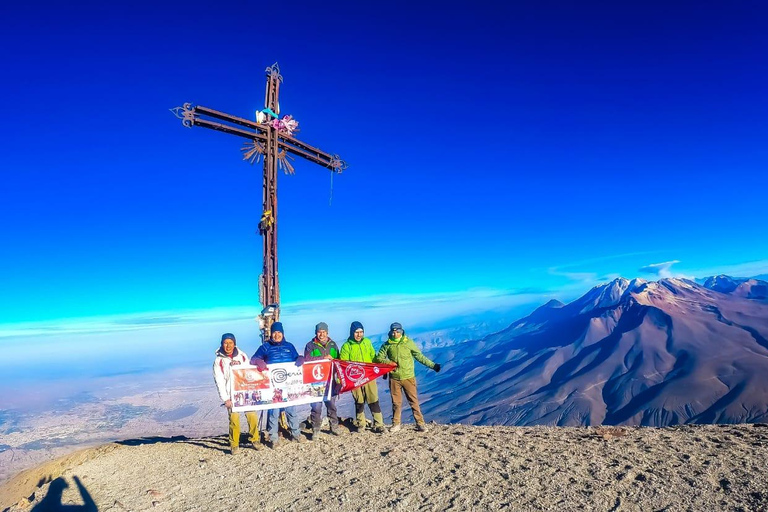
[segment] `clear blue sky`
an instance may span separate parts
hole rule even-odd
[[[693,276],[716,271],[759,274],[768,268],[768,240],[764,209],[768,176],[768,37],[765,2],[559,2],[555,1],[435,3],[409,2],[29,2],[2,6],[2,134],[0,206],[0,323],[140,312],[255,305],[262,247],[256,229],[261,211],[261,167],[241,162],[241,139],[199,128],[185,129],[168,109],[190,101],[248,118],[263,105],[265,68],[277,60],[284,76],[280,107],[300,122],[299,138],[347,160],[350,169],[333,180],[333,205],[328,207],[331,183],[328,171],[297,159],[295,176],[279,176],[280,276],[284,303],[382,295],[458,292],[477,288],[519,291],[552,290],[616,275],[650,277],[639,270],[650,264],[678,261],[669,271]]]

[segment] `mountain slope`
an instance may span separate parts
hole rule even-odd
[[[571,304],[540,308],[502,331],[453,350],[454,358],[443,373],[422,382],[423,408],[428,415],[444,421],[513,425],[586,425],[609,424],[665,426],[683,423],[731,423],[768,421],[768,303],[736,294],[739,284],[729,293],[721,293],[683,279],[663,279],[657,282],[619,279],[593,289]]]

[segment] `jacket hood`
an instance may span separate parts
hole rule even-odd
[[[350,332],[349,336],[351,340],[352,339],[354,338],[354,333],[357,329],[361,329],[364,330],[363,324],[359,321],[355,321],[351,323],[350,328]]]

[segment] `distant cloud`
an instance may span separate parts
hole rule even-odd
[[[425,324],[468,313],[514,308],[524,305],[539,305],[553,298],[566,298],[547,290],[539,289],[504,290],[474,289],[460,292],[413,295],[392,295],[282,304],[281,319],[285,322],[286,332],[298,340],[312,334],[313,325],[322,320],[330,324],[335,333],[346,337],[346,330],[352,320],[362,321],[372,333],[384,330],[393,321],[411,324]],[[256,316],[260,313],[260,307],[235,307],[231,308],[213,308],[205,310],[153,312],[146,313],[0,325],[0,340],[34,336],[72,336],[93,335],[110,336],[118,333],[137,339],[158,338],[158,333],[175,337],[182,335],[192,337],[208,331],[215,333],[236,329],[253,332],[257,330]]]
[[[640,268],[638,272],[644,273],[651,274],[659,278],[681,277],[672,273],[671,267],[676,264],[681,262],[678,260],[672,260],[665,262],[651,264]]]
[[[695,269],[689,271],[698,278],[704,278],[716,275],[724,274],[734,277],[750,277],[768,274],[768,259],[751,261],[735,264]]]
[[[550,267],[547,272],[551,275],[564,277],[573,282],[569,285],[561,287],[561,290],[566,291],[576,289],[587,289],[602,283],[608,282],[621,276],[613,273],[605,274],[600,274],[593,272],[572,272],[560,270],[565,267]]]
[[[657,253],[659,251],[638,251],[634,252],[607,255],[572,262],[547,268],[547,274],[568,278],[573,284],[561,288],[561,290],[584,288],[592,287],[612,280],[621,276],[619,274],[611,272],[607,273],[602,273],[583,271],[575,271],[578,267],[590,266],[597,263],[601,263]]]

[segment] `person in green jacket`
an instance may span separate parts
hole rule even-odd
[[[355,404],[356,419],[355,424],[357,431],[364,431],[366,424],[364,408],[366,402],[373,417],[372,432],[377,433],[384,433],[383,417],[379,400],[376,379],[352,391]],[[355,321],[350,325],[350,335],[347,341],[341,347],[340,356],[341,360],[369,363],[373,362],[376,356],[376,352],[370,339],[364,336],[364,329],[362,323]]]
[[[417,426],[417,430],[425,432],[427,428],[419,405],[414,367],[414,359],[420,363],[437,372],[441,369],[440,365],[430,360],[420,351],[412,340],[406,336],[401,324],[397,322],[391,324],[388,339],[381,347],[377,354],[377,361],[384,363],[395,363],[399,366],[389,374],[389,386],[392,400],[393,416],[390,433],[398,432],[401,428],[402,391],[404,392],[409,403]]]

